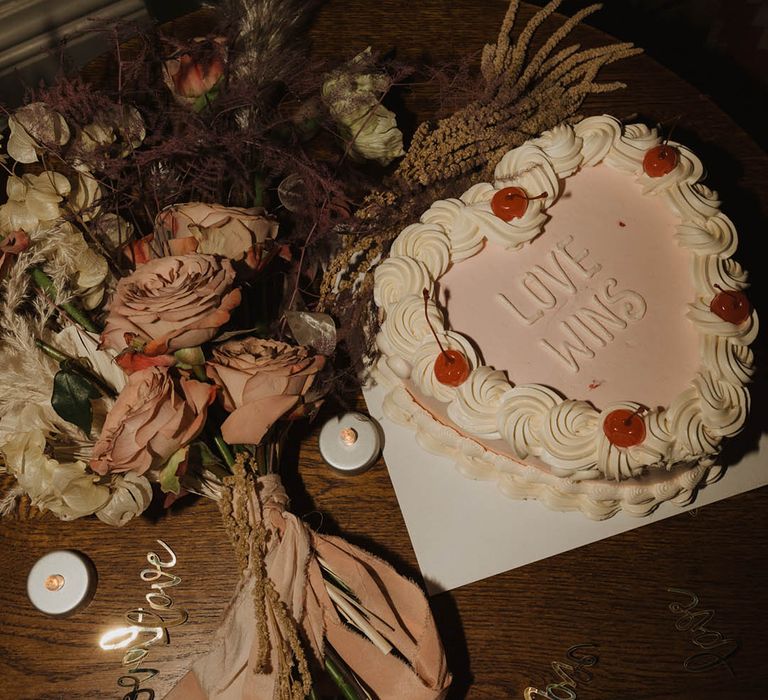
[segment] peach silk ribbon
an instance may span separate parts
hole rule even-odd
[[[278,475],[260,476],[248,502],[249,518],[261,518],[267,530],[265,563],[267,572],[282,600],[308,641],[316,661],[321,662],[325,640],[374,694],[379,699],[435,700],[446,696],[451,680],[442,646],[427,600],[418,586],[401,576],[388,564],[340,538],[317,534],[298,518],[286,510],[288,500]],[[256,627],[253,598],[254,578],[250,568],[242,576],[209,650],[166,696],[166,700],[273,700],[276,689],[276,654],[273,643],[268,673],[256,673],[253,667],[259,643]],[[384,654],[365,637],[342,622],[327,593],[317,556],[353,591],[362,605],[371,613],[370,624],[393,644],[408,663],[392,654]],[[270,616],[270,636],[278,633]]]

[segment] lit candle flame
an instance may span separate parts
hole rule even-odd
[[[358,434],[356,430],[350,427],[346,427],[340,431],[340,438],[342,442],[346,445],[351,446],[356,442],[358,438]]]
[[[64,577],[60,574],[54,574],[48,576],[45,580],[44,585],[47,590],[53,592],[60,590],[64,585],[65,581]]]

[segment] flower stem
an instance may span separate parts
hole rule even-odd
[[[58,305],[66,312],[69,317],[90,332],[98,333],[99,330],[87,314],[70,302],[64,302]],[[35,284],[55,303],[57,298],[57,291],[53,282],[49,276],[38,267],[31,267],[30,272],[31,276]]]
[[[354,678],[346,665],[333,649],[326,643],[324,660],[325,668],[331,678],[338,687],[342,695],[345,700],[363,700],[364,695],[359,692],[361,690],[358,683]]]
[[[214,442],[225,462],[227,466],[231,469],[234,467],[235,461],[234,457],[230,448],[221,435],[218,434],[213,437]]]
[[[63,352],[39,339],[35,339],[35,344],[42,352],[61,364],[64,368],[72,370],[85,378],[97,386],[108,396],[114,399],[118,394],[114,387],[84,364],[79,359],[71,357]]]

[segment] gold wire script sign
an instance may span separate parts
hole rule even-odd
[[[104,650],[126,649],[121,664],[129,667],[129,673],[120,677],[116,683],[122,688],[131,688],[122,700],[154,700],[154,690],[140,687],[158,674],[156,669],[138,667],[149,653],[149,648],[160,642],[170,643],[169,629],[185,623],[189,614],[184,608],[174,607],[174,601],[166,590],[180,584],[182,578],[166,570],[176,566],[177,558],[172,549],[163,541],[158,538],[157,543],[162,546],[171,559],[163,562],[156,552],[148,552],[146,557],[151,567],[143,569],[140,573],[141,580],[150,584],[150,591],[144,596],[149,608],[139,607],[127,611],[124,616],[129,625],[112,629],[103,634],[98,645]]]
[[[548,684],[544,690],[529,686],[524,691],[524,700],[536,700],[541,697],[550,700],[577,700],[576,686],[580,683],[590,683],[594,675],[586,669],[596,664],[599,660],[596,654],[584,650],[598,647],[593,643],[585,643],[571,646],[566,653],[566,658],[573,663],[555,661],[551,665],[554,673],[561,681]]]

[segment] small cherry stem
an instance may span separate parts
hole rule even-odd
[[[530,196],[526,195],[526,199],[529,201],[537,200],[546,198],[549,194],[545,192],[542,192],[542,193],[536,196]]]
[[[630,426],[631,422],[634,417],[639,417],[645,410],[643,406],[638,406],[630,415],[625,418],[623,422],[625,426]]]
[[[424,301],[424,310],[427,323],[442,353],[445,357],[446,361],[451,365],[454,361],[453,357],[445,350],[440,341],[433,326],[430,321],[428,314],[428,304],[430,297],[428,289],[424,288],[422,293]]]
[[[665,146],[667,145],[671,137],[674,130],[683,116],[682,114],[678,114],[674,119],[667,135],[662,142],[662,145]]]
[[[724,289],[718,284],[713,284],[713,287],[716,289],[721,293],[727,295],[732,295],[737,294],[737,290],[728,289]]]

